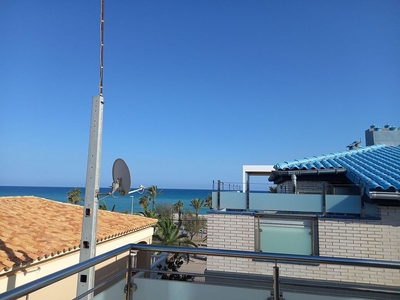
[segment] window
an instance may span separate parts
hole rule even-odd
[[[297,217],[267,216],[259,216],[256,220],[256,251],[285,254],[314,255],[318,255],[317,223],[318,223],[316,218],[308,217]]]

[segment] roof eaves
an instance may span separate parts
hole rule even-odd
[[[347,170],[344,168],[337,168],[335,169],[319,169],[299,170],[282,170],[272,171],[272,172],[271,176],[267,179],[270,181],[276,181],[279,177],[284,176],[289,176],[294,175],[299,176],[306,175],[304,176],[311,175],[317,175],[340,174],[346,173]]]

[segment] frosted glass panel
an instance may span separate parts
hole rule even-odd
[[[261,232],[260,233],[260,251],[265,252],[291,254],[312,255],[312,242],[311,221],[307,220],[303,221],[283,220],[269,220],[267,221],[263,220],[260,225]]]
[[[118,282],[107,289],[98,294],[92,299],[96,300],[100,300],[117,299],[125,299],[124,287],[125,287],[127,281],[126,277]]]
[[[132,299],[137,300],[174,300],[178,299],[191,300],[218,299],[235,300],[249,299],[254,300],[265,300],[270,296],[270,292],[271,291],[253,288],[243,288],[228,286],[214,285],[210,284],[181,282],[168,280],[153,280],[141,278],[135,278],[134,282],[137,286],[137,290],[132,293]]]

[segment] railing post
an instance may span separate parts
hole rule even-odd
[[[273,293],[274,300],[278,300],[280,299],[279,282],[279,268],[276,264],[276,262],[275,261],[275,265],[273,268]]]
[[[217,197],[217,209],[220,210],[220,198],[221,184],[220,180],[218,180],[218,184]]]
[[[250,189],[249,184],[249,180],[247,180],[246,185],[246,211],[249,211],[250,209],[250,194],[249,187]]]
[[[128,259],[128,268],[127,285],[126,300],[130,300],[131,298],[132,290],[131,286],[132,282],[132,261],[133,257],[132,254],[132,250],[129,250]]]
[[[323,215],[326,215],[326,182],[323,182],[322,191],[322,209],[323,211],[322,210]]]

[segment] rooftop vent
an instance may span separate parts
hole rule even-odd
[[[349,150],[357,149],[360,145],[361,143],[361,138],[359,141],[355,141],[346,147],[350,149]]]

